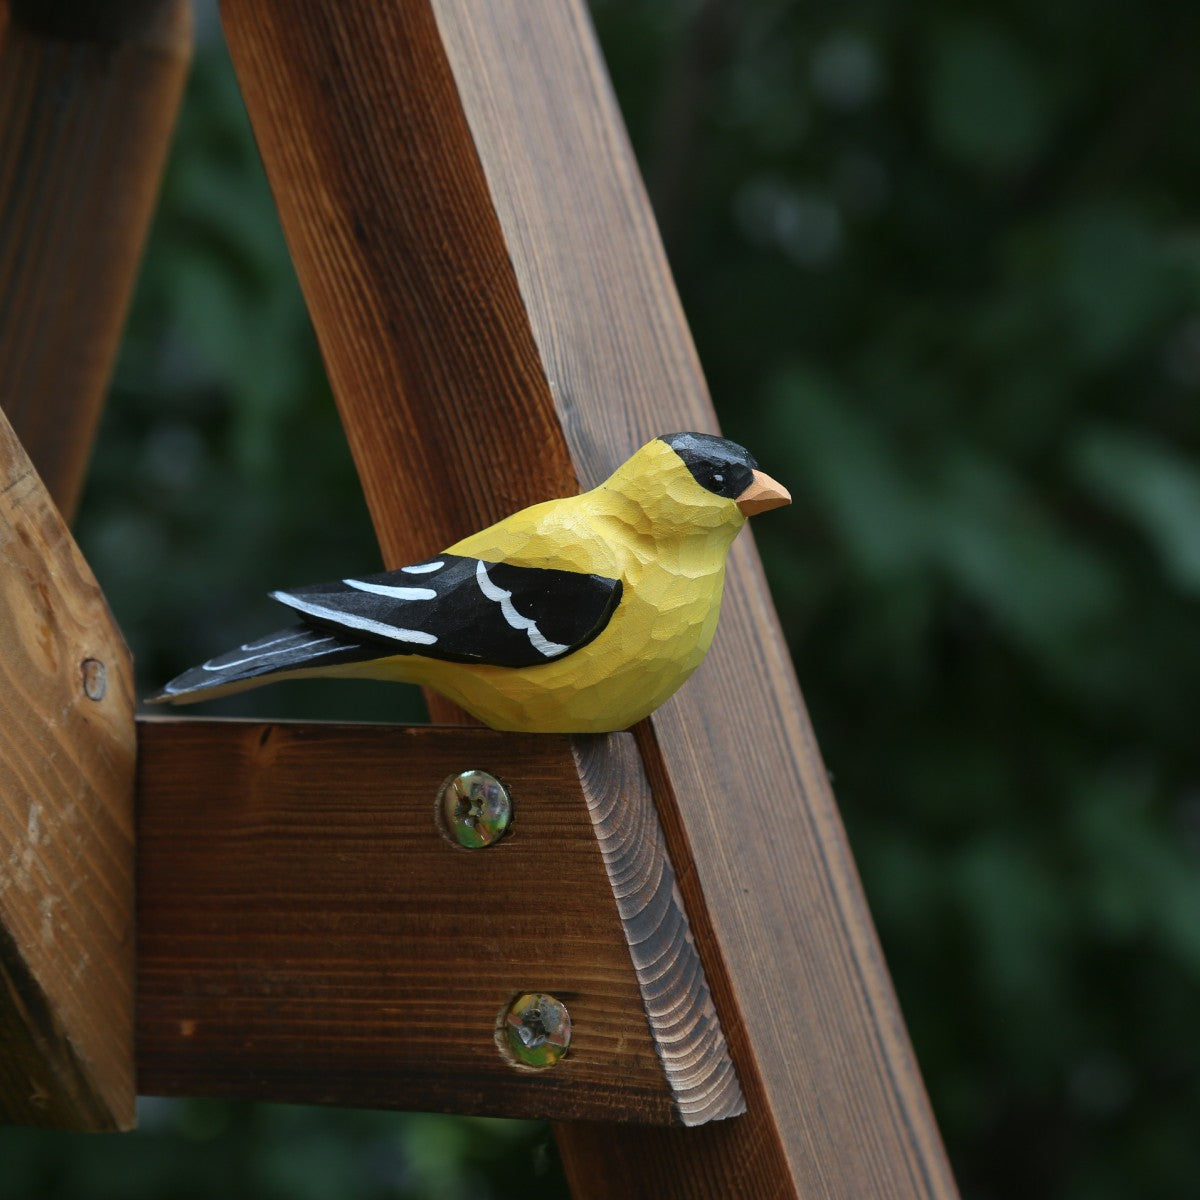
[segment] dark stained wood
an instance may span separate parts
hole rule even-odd
[[[583,4],[418,0],[406,5],[225,0],[226,28],[247,102],[376,520],[391,561],[424,553],[526,502],[559,494],[575,479],[590,487],[653,435],[689,429],[714,431],[717,423]],[[649,1131],[618,1138],[605,1126],[559,1126],[559,1143],[579,1196],[954,1196],[955,1189],[749,534],[732,553],[722,627],[709,660],[638,736],[700,952],[749,1105],[746,1117],[671,1136]],[[770,447],[753,448],[770,471]]]
[[[141,722],[138,788],[138,1082],[143,1093],[220,1096],[508,1115],[694,1123],[737,1112],[741,1098],[703,980],[631,736],[584,739],[503,735],[481,729],[287,724],[172,719]],[[515,820],[507,837],[485,850],[465,850],[444,836],[435,817],[436,795],[447,777],[467,769],[486,769],[504,782],[513,798]],[[514,1067],[496,1048],[496,1023],[513,996],[545,990],[567,1003],[575,1030],[567,1057],[543,1072]]]
[[[69,519],[75,511],[150,219],[190,56],[192,11],[188,0],[139,1],[123,4],[22,4],[0,29],[0,331],[0,401],[61,512]]]
[[[499,226],[432,15],[426,3],[383,5],[361,0],[343,4],[224,0],[222,11],[229,46],[384,554],[389,568],[419,561],[494,520],[497,514],[578,489],[556,413],[535,397],[546,394],[545,377]]]
[[[431,12],[425,1],[386,6],[358,0],[347,6],[311,0],[301,5],[224,0],[221,11],[237,72],[387,567],[416,562],[511,511],[579,488],[557,417],[549,403],[529,403],[547,385],[499,228]],[[472,720],[451,702],[427,691],[430,717],[446,723]],[[348,17],[355,34],[384,51],[364,54],[345,36]]]
[[[129,1129],[134,1122],[132,793],[135,746],[131,661],[97,585],[7,422],[0,414],[0,1121],[68,1128]]]
[[[164,0],[56,0],[51,5],[42,0],[8,0],[7,6],[14,19],[29,29],[60,40],[79,42],[83,41],[112,46],[144,34],[160,17]]]

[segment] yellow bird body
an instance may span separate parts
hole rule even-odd
[[[378,575],[272,593],[305,621],[216,657],[171,681],[153,700],[186,704],[286,677],[332,675],[404,681],[435,689],[495,729],[534,732],[604,732],[625,729],[653,711],[683,684],[708,652],[718,623],[728,549],[749,515],[788,503],[787,491],[760,471],[743,447],[708,434],[674,434],[649,442],[592,491],[531,506],[447,548],[435,559]]]
[[[719,618],[727,549],[746,520],[735,504],[702,488],[667,444],[656,440],[638,452],[603,484],[579,496],[545,502],[523,510],[447,548],[449,553],[524,566],[557,568],[621,579],[623,597],[606,628],[583,648],[559,660],[522,669],[449,662],[416,655],[399,655],[345,669],[346,675],[407,681],[435,689],[495,729],[549,732],[604,732],[627,728],[662,704],[695,671],[711,644]]]

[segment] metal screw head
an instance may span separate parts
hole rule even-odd
[[[438,808],[445,830],[462,846],[472,849],[489,846],[501,838],[512,820],[512,803],[507,789],[493,776],[484,771],[469,770],[447,779],[438,793]]]
[[[542,1068],[554,1065],[566,1054],[571,1038],[571,1020],[565,1005],[551,995],[543,993],[527,993],[518,997],[510,1006],[502,1019],[502,1031],[509,1051],[518,1062],[531,1067]]]
[[[101,701],[106,693],[107,681],[106,666],[98,660],[91,658],[83,660],[81,667],[83,689],[88,698],[94,701]]]

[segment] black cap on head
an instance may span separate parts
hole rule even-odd
[[[752,482],[757,463],[745,448],[730,440],[702,433],[683,432],[663,436],[659,438],[675,451],[699,484],[719,496],[735,500]]]

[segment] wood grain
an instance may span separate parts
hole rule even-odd
[[[700,970],[632,737],[585,739],[502,735],[486,730],[182,720],[142,721],[138,793],[138,1075],[140,1091],[508,1115],[693,1123],[736,1112],[741,1098],[712,1008],[689,986]],[[504,782],[513,798],[514,824],[500,843],[467,851],[443,836],[434,813],[442,781],[466,769],[486,769]],[[566,1059],[544,1072],[515,1068],[494,1045],[497,1020],[511,998],[524,991],[547,991],[567,1003],[575,1032]]]
[[[672,1089],[680,1125],[693,1126],[745,1112],[745,1104],[696,949],[661,830],[638,755],[629,741],[592,736],[571,738],[580,780],[645,1005],[657,1052]]]
[[[0,415],[0,1121],[85,1129],[130,1128],[134,1121],[133,1020],[133,892],[132,795],[135,746],[131,661],[103,597],[9,424]],[[97,666],[88,667],[93,700],[85,691],[84,663],[103,663],[103,688]]]
[[[372,4],[225,0],[226,28],[251,115],[380,533],[392,561],[423,553],[530,500],[561,493],[571,478],[592,486],[650,436],[684,429],[715,431],[715,416],[583,4],[423,0],[381,11]],[[578,1196],[954,1196],[954,1186],[750,536],[743,534],[731,557],[724,613],[713,652],[692,679],[638,735],[699,950],[748,1101],[747,1116],[674,1136],[644,1130],[618,1139],[607,1126],[559,1126],[559,1142]]]
[[[186,0],[96,5],[97,14],[112,18],[105,23],[92,22],[91,6],[23,3],[0,30],[0,337],[0,394],[6,412],[61,512],[69,519],[75,511],[157,192],[191,52],[191,4]],[[95,40],[107,32],[119,33],[121,40]]]
[[[555,411],[530,399],[547,390],[543,371],[504,241],[430,10],[424,2],[399,5],[224,1],[222,13],[230,50],[375,524],[388,567],[420,561],[510,511],[552,496],[575,493],[577,484]]]
[[[387,567],[420,561],[503,515],[548,497],[575,493],[576,478],[553,406],[528,401],[547,387],[496,215],[478,164],[432,12],[424,1],[399,5],[223,1],[221,8],[227,40]],[[432,719],[446,723],[472,721],[456,704],[428,690],[425,697]],[[378,51],[362,53],[359,36]]]
[[[686,688],[657,714],[640,738],[672,852],[750,1105],[751,1128],[678,1142],[631,1139],[625,1154],[613,1155],[611,1140],[587,1128],[560,1130],[560,1141],[577,1194],[784,1195],[902,1196],[954,1194],[953,1185],[751,538],[743,534],[731,557],[722,622],[711,656]],[[503,0],[471,11],[450,3],[435,5],[454,75],[506,237],[525,304],[579,474],[588,483],[645,437],[673,428],[715,430],[716,422],[632,154],[582,4],[528,6]],[[758,452],[770,471],[768,446]]]

